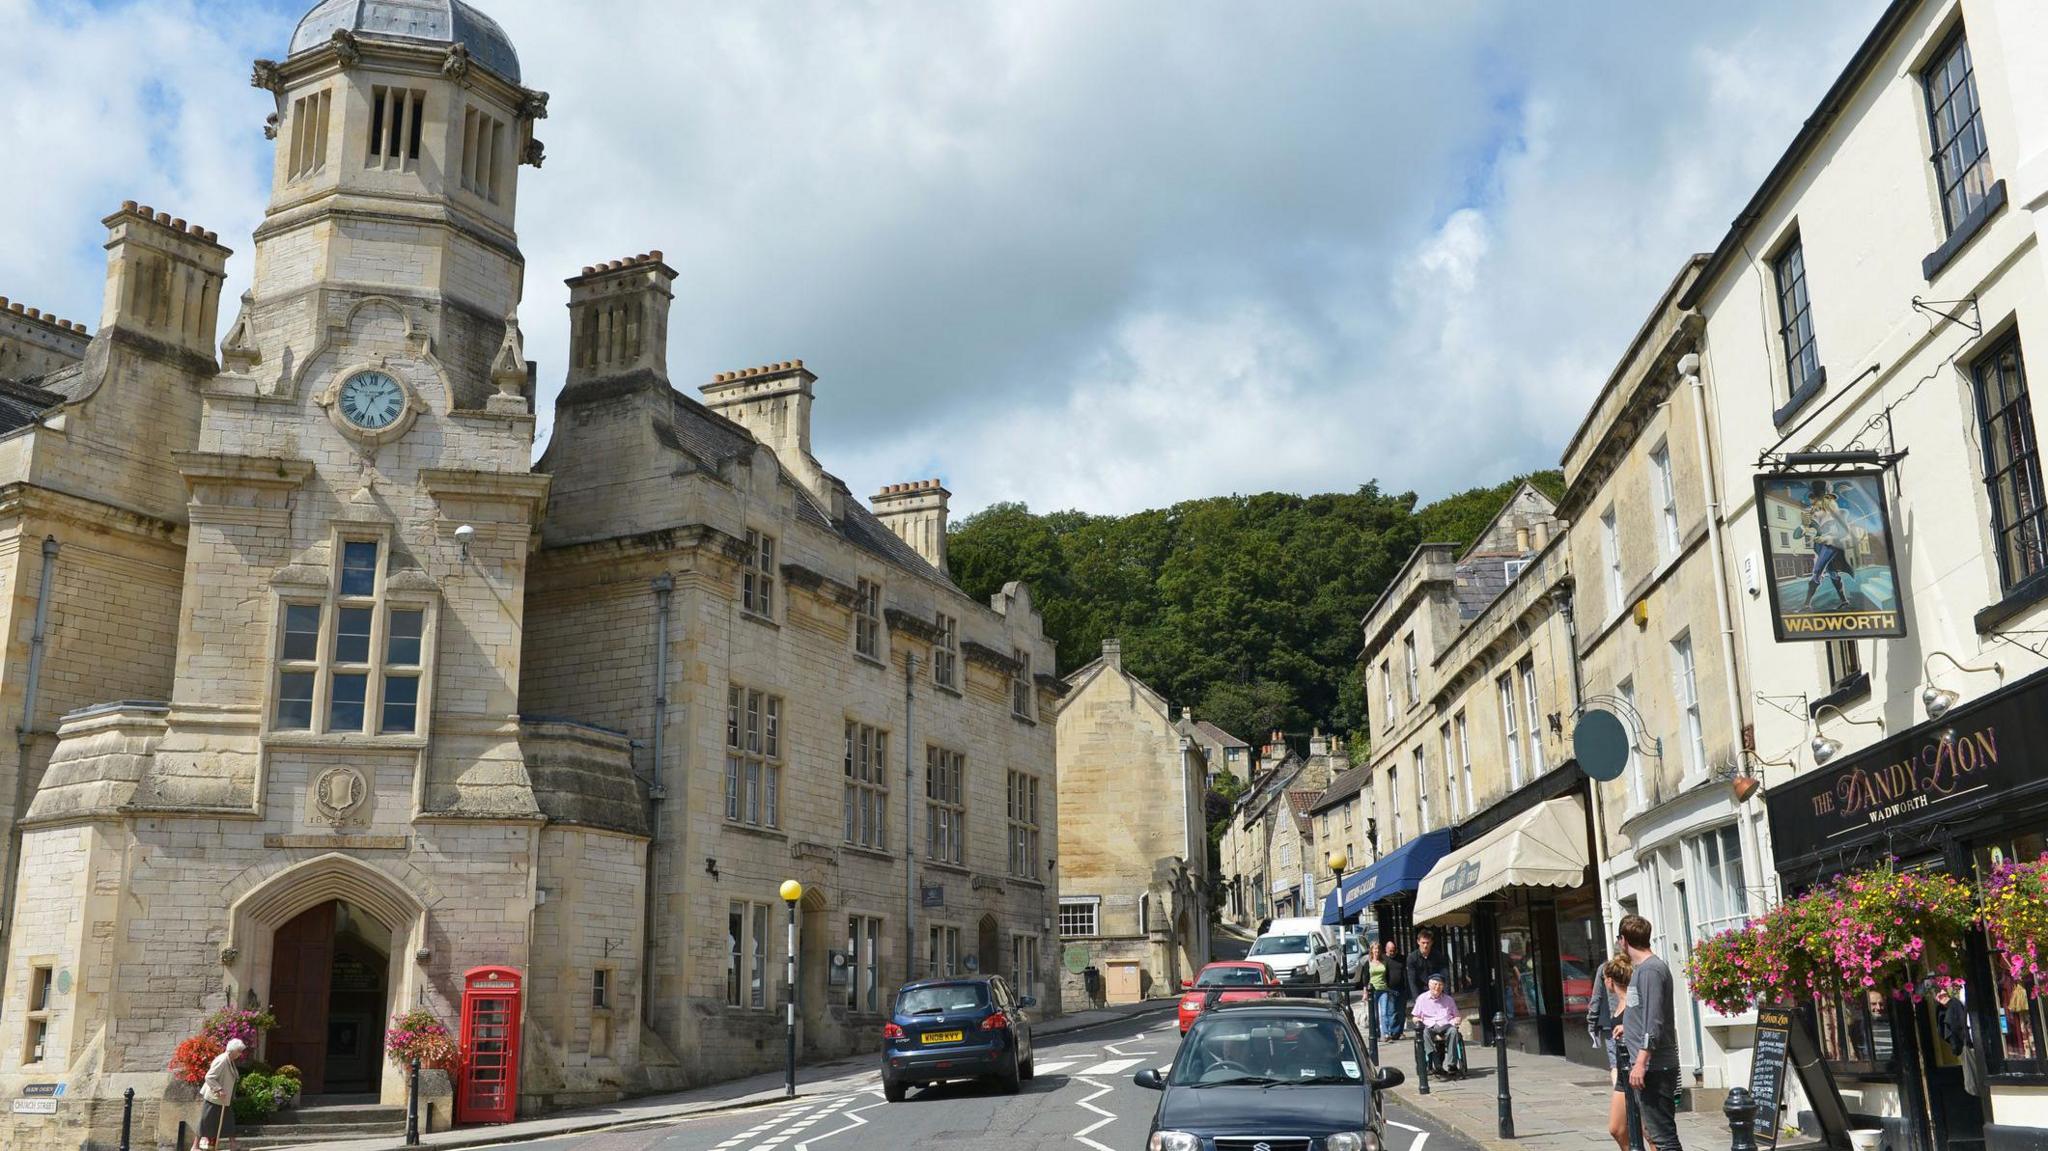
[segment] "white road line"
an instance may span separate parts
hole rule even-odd
[[[1152,1053],[1149,1049],[1132,1051],[1126,1051],[1117,1045],[1104,1044],[1104,1050],[1119,1056],[1148,1055]]]
[[[1430,1134],[1424,1129],[1389,1119],[1384,1122],[1389,1126],[1396,1127],[1416,1133],[1416,1138],[1406,1151],[1421,1151]]]
[[[1053,1074],[1075,1065],[1081,1061],[1073,1060],[1062,1060],[1037,1064],[1034,1069],[1037,1074]]]
[[[1074,1074],[1078,1077],[1093,1076],[1111,1076],[1120,1074],[1144,1062],[1139,1058],[1127,1058],[1103,1062]]]
[[[843,1117],[852,1121],[843,1126],[812,1138],[796,1145],[793,1151],[808,1151],[813,1143],[821,1142],[860,1126],[867,1125],[868,1121],[861,1117],[861,1113],[885,1105],[887,1101],[879,1098],[879,1092],[872,1092],[878,1096],[878,1101],[865,1107],[848,1109],[843,1113]],[[846,1102],[852,1102],[850,1097]]]
[[[1097,1089],[1095,1093],[1082,1100],[1078,1101],[1076,1105],[1104,1117],[1075,1133],[1074,1138],[1078,1141],[1097,1151],[1114,1151],[1116,1150],[1092,1139],[1088,1135],[1118,1118],[1115,1114],[1093,1105],[1092,1101],[1111,1092],[1113,1088],[1082,1078],[1084,1083]]]

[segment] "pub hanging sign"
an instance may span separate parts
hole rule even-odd
[[[1773,473],[1756,476],[1756,498],[1774,629],[1779,642],[1906,636],[1903,596],[1881,470],[1812,473]]]

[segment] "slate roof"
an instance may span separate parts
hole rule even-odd
[[[1317,812],[1330,808],[1351,798],[1361,791],[1370,774],[1370,764],[1359,764],[1339,773],[1321,794],[1312,811]]]
[[[1249,744],[1214,724],[1204,720],[1196,720],[1195,727],[1210,739],[1227,748],[1249,748]]]
[[[1455,596],[1461,620],[1469,620],[1477,616],[1502,593],[1508,585],[1505,568],[1507,556],[1474,556],[1456,565]]]
[[[10,433],[35,422],[42,413],[64,400],[65,396],[27,382],[0,380],[0,434]]]
[[[838,535],[852,545],[891,564],[960,592],[947,573],[940,571],[880,521],[838,478],[827,475],[827,480],[840,488],[844,513],[836,524],[808,490],[796,484],[798,520],[829,533]],[[668,427],[656,429],[664,443],[697,459],[708,471],[716,471],[722,463],[756,449],[757,441],[744,427],[671,387],[671,418]]]

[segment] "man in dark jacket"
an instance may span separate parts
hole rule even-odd
[[[1408,954],[1405,965],[1405,975],[1411,1003],[1427,990],[1431,975],[1443,975],[1447,989],[1452,987],[1447,958],[1444,953],[1435,948],[1433,934],[1428,928],[1418,932],[1416,948]]]

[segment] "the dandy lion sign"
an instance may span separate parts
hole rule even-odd
[[[1756,492],[1776,638],[1782,641],[1905,636],[1903,607],[1882,472],[1861,471],[1818,474],[1767,474],[1756,477]]]

